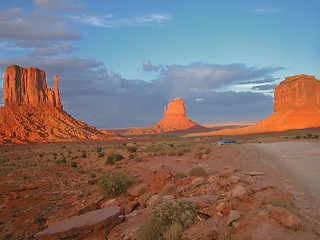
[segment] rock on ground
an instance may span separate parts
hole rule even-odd
[[[89,232],[97,230],[103,228],[107,231],[109,231],[121,222],[120,218],[118,217],[120,213],[120,207],[109,207],[103,209],[92,211],[82,215],[72,217],[62,221],[51,227],[43,231],[36,234],[35,237],[39,239],[43,239],[47,240],[52,239],[58,239],[71,237],[79,234],[82,235],[88,234]]]

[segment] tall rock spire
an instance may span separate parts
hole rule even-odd
[[[60,96],[58,86],[58,78],[56,74],[54,77],[54,89],[55,99],[56,107],[60,109],[62,109],[62,105],[60,100]]]

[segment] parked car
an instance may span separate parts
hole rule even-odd
[[[231,140],[222,140],[214,143],[216,144],[214,145],[228,145],[236,143],[235,142]]]

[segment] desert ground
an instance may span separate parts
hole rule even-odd
[[[183,138],[178,135],[164,135],[155,137],[145,136],[137,136],[126,139],[105,141],[93,140],[63,143],[25,144],[0,145],[0,192],[0,239],[25,239],[42,238],[36,234],[63,220],[97,210],[115,206],[120,206],[121,220],[113,227],[108,226],[92,231],[77,229],[79,233],[65,239],[136,239],[148,239],[148,233],[143,234],[146,226],[144,220],[148,217],[156,199],[182,199],[193,203],[196,207],[196,216],[179,237],[183,239],[320,239],[319,176],[319,148],[320,142],[317,138],[318,129],[272,134],[268,134],[228,137],[237,141],[235,145],[217,146],[212,144],[222,137]],[[119,170],[127,175],[130,181],[126,191],[109,195],[100,188],[99,182],[104,174]],[[282,219],[274,215],[274,209],[279,206],[295,216],[301,221],[290,226]],[[123,159],[113,161],[110,156],[121,155]],[[46,235],[46,239],[56,239],[54,234],[50,236]],[[237,218],[229,219],[236,212]],[[166,239],[177,239],[172,235]]]

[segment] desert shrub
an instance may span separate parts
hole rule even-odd
[[[183,230],[182,226],[178,223],[173,223],[167,230],[164,234],[163,237],[164,240],[180,240],[181,238],[181,234]]]
[[[138,199],[141,208],[145,208],[146,206],[147,201],[151,198],[152,194],[151,196],[151,193],[146,193],[139,197],[139,201]]]
[[[178,172],[175,176],[174,174],[174,178],[185,178],[187,175],[183,172]]]
[[[42,217],[44,216],[40,214],[36,214],[34,217],[34,223],[40,223],[44,221],[46,220]]]
[[[39,155],[40,158],[44,157],[44,154],[42,153],[40,154]]]
[[[101,175],[97,184],[98,188],[103,195],[104,196],[114,197],[122,193],[126,192],[127,189],[130,182],[129,179],[128,174],[127,174],[120,170],[114,170],[114,171]]]
[[[311,138],[314,139],[318,139],[320,137],[317,135],[315,135]]]
[[[137,147],[133,146],[128,146],[127,149],[128,152],[135,153],[137,151]]]
[[[87,156],[85,152],[83,152],[81,156],[81,157],[86,158]]]
[[[137,233],[137,240],[164,239],[171,239],[168,238],[171,234],[176,236],[177,235],[179,236],[183,230],[184,230],[192,224],[197,214],[195,206],[191,203],[187,201],[177,199],[173,200],[167,200],[161,198],[154,203],[150,211],[148,216],[141,224]],[[179,233],[172,233],[177,231]]]
[[[100,153],[102,150],[102,148],[100,147],[97,148],[97,153]]]
[[[162,196],[170,195],[174,195],[176,192],[176,186],[174,184],[170,184],[165,186],[164,186],[160,192],[159,194],[162,198]]]
[[[99,151],[98,156],[100,158],[104,156],[104,153],[100,152]]]
[[[174,147],[174,144],[169,144],[170,147]]]
[[[176,151],[172,150],[170,151],[169,151],[167,155],[170,156],[175,156],[175,152]]]
[[[197,166],[191,169],[190,170],[188,174],[190,176],[196,176],[198,177],[207,175],[206,174],[205,169],[203,167]]]
[[[131,160],[134,159],[136,155],[135,154],[131,154],[127,157]]]
[[[312,134],[308,133],[310,134],[307,134],[307,138],[312,138]]]
[[[176,149],[175,153],[177,153],[174,155],[178,156],[181,156],[185,154],[186,153],[191,151],[190,148],[184,147]]]
[[[137,188],[137,192],[139,196],[145,192],[147,190],[148,186],[145,184],[144,183],[140,184]]]
[[[106,164],[110,164],[111,165],[118,161],[122,160],[123,159],[125,158],[120,154],[114,153],[116,154],[113,154],[109,155],[107,159]]]
[[[300,139],[302,137],[300,135],[296,135],[298,136],[294,137],[294,139]]]
[[[76,168],[77,166],[77,162],[72,162],[71,161],[70,166]]]

